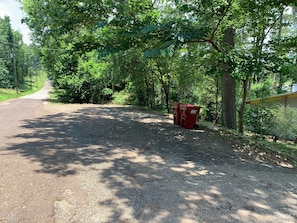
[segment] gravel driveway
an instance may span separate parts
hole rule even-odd
[[[172,120],[164,116],[157,115],[127,106],[73,105],[60,105],[46,103],[43,98],[34,96],[0,104],[1,125],[0,142],[0,205],[0,222],[47,222],[66,223],[70,222],[91,223],[127,222],[135,223],[150,222],[154,223],[163,222],[177,223],[192,222],[281,222],[297,222],[297,184],[296,169],[286,168],[245,158],[232,145],[220,138],[213,132],[204,129],[194,130],[187,130],[172,124]],[[13,118],[8,120],[7,112]]]

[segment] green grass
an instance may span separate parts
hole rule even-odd
[[[126,105],[128,101],[130,95],[123,90],[123,91],[113,93],[113,97],[112,104],[122,105]]]
[[[20,86],[19,91],[17,94],[15,89],[0,89],[0,101],[6,101],[6,100],[20,97],[31,94],[39,90],[43,87],[47,77],[45,73],[44,73],[42,74],[36,78],[34,76],[31,87],[31,80],[29,79],[25,80],[25,82],[24,84]],[[37,82],[36,80],[37,78]]]
[[[49,95],[49,102],[57,104],[67,104],[67,102],[62,102],[59,97],[59,96],[63,90],[58,90],[53,88],[50,92]]]
[[[228,141],[238,149],[242,151],[246,151],[253,156],[256,157],[262,156],[263,159],[271,161],[275,163],[279,163],[281,162],[288,163],[296,167],[297,165],[297,145],[292,142],[288,141],[280,141],[274,142],[271,138],[259,136],[252,133],[248,132],[242,135],[235,130],[231,130],[220,126],[214,126],[212,122],[200,121],[199,124],[201,126],[215,132],[226,141]]]

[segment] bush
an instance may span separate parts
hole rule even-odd
[[[265,98],[270,96],[271,94],[271,90],[273,87],[273,82],[269,79],[264,82],[253,84],[253,88],[250,90],[249,94],[250,98]]]
[[[285,107],[280,105],[270,104],[262,104],[248,109],[246,113],[246,123],[252,131],[258,134],[263,135],[272,135],[277,137],[275,138],[283,138],[293,140],[295,140],[297,135],[297,109],[295,108]]]
[[[256,106],[251,108],[247,110],[246,115],[246,123],[252,131],[261,135],[271,134],[274,126],[274,119],[272,109],[272,107],[267,105],[258,105]]]
[[[0,63],[0,88],[4,88],[8,89],[12,87],[12,85],[10,79],[11,79],[9,75],[9,71],[3,66],[2,67]]]
[[[58,80],[59,84],[58,91],[58,99],[63,102],[74,103],[96,103],[94,104],[104,103],[112,100],[112,90],[108,88],[103,87],[102,80],[98,78],[93,77],[89,79],[76,76],[65,76]]]
[[[124,90],[123,90],[119,92],[116,92],[113,94],[113,98],[112,102],[113,104],[126,105],[128,103],[128,99],[130,95]]]
[[[275,123],[275,127],[273,130],[273,134],[278,137],[280,138],[284,138],[292,140],[295,140],[297,135],[297,109],[295,108],[288,107],[278,106],[278,108],[273,110],[273,114]]]

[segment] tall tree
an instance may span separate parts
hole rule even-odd
[[[227,79],[222,78],[223,114],[224,124],[230,128],[235,128],[236,118],[236,109],[234,101],[235,95],[235,84],[234,77],[242,78],[245,89],[248,81],[247,75],[235,76],[244,71],[236,72],[240,67],[233,64],[238,56],[234,52],[242,49],[248,50],[257,65],[263,65],[269,51],[268,37],[271,31],[280,18],[281,12],[285,6],[297,4],[294,0],[227,0],[206,1],[202,0],[180,1],[128,1],[94,1],[83,2],[76,0],[66,3],[59,0],[24,0],[24,8],[29,15],[25,20],[35,31],[35,35],[41,43],[45,42],[49,35],[56,40],[60,38],[62,33],[70,33],[74,30],[77,34],[82,28],[90,31],[90,37],[78,44],[74,44],[73,49],[99,50],[101,55],[134,47],[141,47],[147,57],[171,54],[175,49],[188,48],[190,44],[205,45],[208,49],[207,53],[212,54],[215,50],[218,56],[216,60],[221,61],[219,73]],[[264,72],[254,70],[249,78],[259,78]],[[225,45],[234,45],[234,49],[226,50]],[[240,29],[244,35],[237,36]],[[238,40],[242,36],[241,44],[239,47]],[[236,35],[231,31],[230,27],[236,31]],[[240,61],[250,57],[243,56]],[[235,43],[230,40],[235,38]]]
[[[225,126],[230,129],[236,129],[236,83],[235,79],[232,75],[233,70],[234,68],[228,63],[229,61],[228,60],[223,62],[221,66],[222,72],[221,82],[222,84],[222,106],[223,122],[224,126]],[[230,50],[235,47],[234,46],[234,40],[235,36],[233,28],[229,27],[230,28],[225,29],[224,35],[223,42],[227,46],[226,48]]]

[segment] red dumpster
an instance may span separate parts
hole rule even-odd
[[[197,118],[198,113],[199,115],[200,109],[202,107],[192,105],[190,104],[180,104],[180,106],[179,106],[181,114],[180,121],[181,126],[188,129],[193,129],[195,126]]]
[[[179,107],[180,103],[178,102],[173,102],[172,106],[174,117],[174,124],[179,125],[180,125],[180,119],[181,121],[180,114],[180,109]]]

